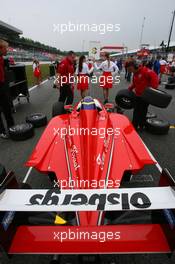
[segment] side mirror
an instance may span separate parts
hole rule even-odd
[[[67,113],[71,113],[73,109],[73,105],[65,105],[64,108],[65,109]]]
[[[114,104],[110,103],[106,103],[104,106],[107,111],[109,112],[113,112],[114,110]]]

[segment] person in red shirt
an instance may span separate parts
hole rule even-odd
[[[15,61],[13,56],[10,56],[9,59],[9,64],[11,65],[15,65]]]
[[[148,67],[143,66],[138,62],[134,60],[128,63],[128,71],[133,73],[133,78],[132,83],[129,87],[128,89],[135,92],[136,96],[133,115],[133,120],[132,122],[135,128],[136,129],[140,128],[142,131],[145,125],[147,112],[149,104],[144,101],[141,97],[144,91],[147,87],[151,87],[155,89],[158,88],[159,82],[159,81],[158,77],[154,71],[147,68]]]
[[[75,54],[73,51],[69,51],[67,55],[60,63],[58,66],[57,71],[57,88],[60,89],[60,94],[59,101],[67,104],[68,105],[73,103],[74,96],[73,93],[73,87],[74,81],[73,83],[75,69],[74,65],[75,61]]]
[[[39,85],[40,85],[40,84],[42,80],[41,70],[39,61],[36,59],[33,60],[33,66],[32,64],[33,69],[33,73],[34,77],[36,80],[36,84]]]
[[[0,117],[0,138],[6,139],[7,137],[8,139],[8,135],[6,132],[3,122],[1,114],[1,112],[3,113],[7,123],[7,128],[8,128],[14,125],[14,122],[11,111],[11,102],[9,92],[9,88],[8,81],[6,77],[6,72],[4,60],[3,56],[4,56],[7,54],[8,44],[6,41],[0,39],[0,110],[1,108]]]
[[[129,82],[131,82],[131,76],[132,78],[131,74],[132,76],[131,72],[128,71],[128,63],[134,60],[132,55],[126,60],[124,66],[125,64],[125,79]]]

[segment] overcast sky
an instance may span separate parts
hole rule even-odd
[[[175,8],[175,0],[101,0],[24,0],[18,0],[8,1],[0,0],[0,20],[10,24],[22,30],[24,36],[64,50],[70,50],[81,51],[83,48],[88,51],[89,41],[100,41],[104,45],[120,45],[124,43],[129,49],[138,48],[140,39],[141,29],[143,18],[146,17],[142,43],[147,43],[154,46],[160,44],[162,40],[167,40],[169,32],[171,19],[172,19],[172,12]],[[109,24],[120,24],[120,32],[113,31],[102,35],[97,32],[68,32],[61,35],[58,31],[54,32],[54,24],[56,25],[66,23],[70,22],[76,24]],[[172,38],[175,42],[175,26],[174,24]]]

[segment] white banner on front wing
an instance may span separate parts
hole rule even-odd
[[[116,189],[97,189],[75,190],[69,190],[49,189],[50,190],[39,189],[21,190],[7,189],[2,193],[0,195],[0,211],[93,211],[100,210],[110,211],[133,210],[143,210],[166,209],[175,209],[175,190],[170,187],[155,187],[153,188],[138,188]]]

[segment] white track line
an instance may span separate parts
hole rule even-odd
[[[26,183],[32,171],[33,167],[30,167],[27,172],[23,181],[23,183]]]
[[[28,89],[29,93],[30,92],[38,87],[39,85],[36,85]],[[48,79],[46,80],[44,80],[40,85],[46,83],[44,82],[50,81]],[[13,106],[14,105],[15,106],[19,104],[19,102],[14,102]]]
[[[30,88],[29,87],[29,92],[30,92],[39,86],[39,85],[36,85],[34,86]],[[40,83],[40,85],[45,83],[45,82],[49,81],[47,80],[49,79],[45,80],[44,81]]]
[[[39,86],[37,85],[34,86],[30,88],[29,87],[29,92],[30,92]]]

